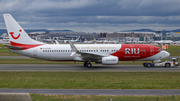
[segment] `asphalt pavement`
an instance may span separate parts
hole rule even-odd
[[[0,64],[0,71],[92,71],[96,72],[101,71],[99,72],[104,71],[112,71],[117,72],[121,71],[124,72],[133,71],[131,72],[142,71],[148,72],[155,71],[171,71],[180,72],[180,67],[172,67],[168,68],[162,67],[152,67],[150,68],[144,67],[141,65],[93,65],[93,67],[91,68],[84,67],[83,65],[57,65],[41,64],[32,64],[34,65],[28,64]]]
[[[119,89],[121,90],[115,89],[0,89],[0,92],[7,93],[28,93],[45,94],[53,94],[70,95],[180,95],[180,90],[136,90],[138,89],[132,90],[123,90]]]

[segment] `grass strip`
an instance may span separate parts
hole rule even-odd
[[[119,95],[115,96],[97,95],[61,95],[45,94],[30,94],[31,97],[33,101],[38,101],[36,100],[41,101],[111,101],[110,99],[112,99],[112,101],[176,101],[180,101],[180,96],[173,96],[175,95],[169,96],[123,96]]]
[[[179,80],[180,74],[180,72],[0,72],[0,88],[24,88],[29,89],[27,88],[42,89],[180,89],[180,84],[179,86],[180,78]]]

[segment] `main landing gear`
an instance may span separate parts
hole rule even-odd
[[[85,67],[91,68],[92,66],[92,64],[91,63],[86,61],[87,62],[84,62],[83,66],[84,64],[84,68]]]

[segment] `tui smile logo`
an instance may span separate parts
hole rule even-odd
[[[20,37],[20,33],[16,38],[13,34],[14,34],[14,32],[10,32],[12,38],[14,39],[18,39]],[[20,28],[19,32],[23,31],[21,30]]]

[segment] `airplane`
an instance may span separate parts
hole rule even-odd
[[[160,45],[164,44],[168,44],[169,45],[173,43],[173,41],[171,40],[162,40],[160,41],[154,41],[154,43],[156,43]]]
[[[69,41],[74,42],[79,42],[80,40],[80,35],[75,41],[73,38],[70,40],[64,40],[64,43],[68,43]]]
[[[148,61],[159,60],[168,57],[170,54],[166,51],[156,46],[149,45],[131,44],[74,44],[70,41],[69,40],[69,44],[46,44],[42,42],[39,42],[30,38],[26,32],[23,29],[10,14],[3,14],[10,41],[11,45],[5,44],[3,45],[8,47],[10,51],[18,54],[28,56],[34,58],[53,61],[75,61],[84,62],[84,66],[89,68],[92,67],[91,61],[92,62],[99,63],[103,65],[114,65],[118,64],[119,61],[139,61],[150,60]]]

